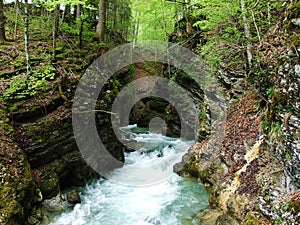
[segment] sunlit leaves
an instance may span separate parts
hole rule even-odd
[[[168,35],[173,31],[175,22],[176,22],[175,16],[177,5],[176,3],[162,0],[150,0],[148,1],[132,0],[132,8],[133,14],[138,15],[138,18],[136,18],[139,22],[138,40],[144,40],[148,39],[157,40],[167,40]]]

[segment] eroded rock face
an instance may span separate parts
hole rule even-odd
[[[74,136],[72,124],[72,101],[65,101],[60,98],[52,98],[43,99],[47,106],[43,111],[41,106],[42,102],[34,102],[31,100],[26,100],[22,106],[17,102],[12,105],[16,106],[11,109],[11,116],[14,121],[16,130],[16,140],[26,154],[35,178],[40,189],[44,199],[51,198],[57,195],[59,191],[71,186],[83,186],[89,179],[100,176],[93,170],[102,165],[95,165],[95,163],[101,164],[110,162],[93,159],[94,161],[89,160],[83,157],[77,146]],[[92,135],[98,135],[106,148],[112,156],[122,162],[124,162],[123,145],[118,141],[111,124],[111,114],[100,111],[109,111],[112,103],[120,88],[127,83],[132,73],[128,67],[121,70],[105,84],[99,96],[96,109],[101,109],[95,115],[95,120],[98,133]],[[68,100],[73,98],[76,87],[73,82],[66,84],[69,91],[65,93]],[[84,113],[79,117],[84,120]],[[87,146],[94,143],[87,142]],[[93,162],[93,169],[91,166]]]
[[[275,89],[270,102],[270,110],[274,110],[274,115],[272,115],[277,124],[277,129],[273,129],[269,132],[270,140],[270,144],[277,156],[285,165],[285,171],[289,178],[288,185],[291,190],[295,190],[300,188],[300,166],[299,162],[300,156],[300,81],[300,66],[295,57],[288,57],[286,61],[279,67],[278,73],[281,79],[279,84]],[[282,135],[282,137],[278,136]]]
[[[79,151],[74,136],[70,116],[70,109],[65,106],[60,106],[59,112],[55,111],[47,116],[47,118],[19,127],[19,133],[18,138],[27,156],[35,175],[37,183],[39,184],[44,198],[50,198],[56,196],[61,188],[63,189],[69,186],[80,186],[85,184],[90,179],[97,176],[96,172],[92,169],[84,159]],[[103,141],[114,156],[120,160],[124,160],[123,155],[123,148],[121,144],[117,142],[111,127],[103,116],[97,121],[100,127]],[[60,108],[64,107],[64,111]],[[58,113],[60,117],[57,117]]]
[[[153,70],[164,70],[158,75],[167,78],[166,82],[157,82],[154,86],[148,87],[138,87],[143,91],[149,93],[149,96],[157,96],[160,94],[174,101],[173,104],[161,98],[155,97],[148,97],[141,100],[136,103],[135,106],[131,112],[130,122],[142,127],[147,127],[153,118],[158,117],[164,120],[165,124],[164,126],[166,135],[174,137],[180,137],[193,140],[195,137],[194,125],[197,118],[200,120],[202,131],[197,135],[197,139],[203,140],[210,132],[208,125],[210,121],[208,117],[209,111],[206,106],[203,91],[199,85],[192,77],[180,70],[173,67],[170,67],[159,64],[154,66]],[[171,80],[181,87],[186,93],[192,102],[191,104],[187,104],[187,99],[174,90],[174,88],[169,89],[167,88],[171,83],[167,80]],[[140,63],[137,78],[148,75],[147,71],[142,71]],[[203,112],[201,116],[199,116],[201,110]]]
[[[200,215],[201,219],[208,218],[214,224],[240,224],[251,220],[260,222],[264,214],[263,208],[271,208],[265,211],[272,211],[271,209],[280,198],[288,192],[286,188],[287,183],[284,171],[284,163],[277,158],[269,144],[267,136],[262,134],[260,127],[260,117],[255,108],[254,104],[256,97],[253,92],[248,92],[233,104],[229,110],[225,132],[225,139],[221,144],[208,139],[200,143],[196,143],[183,158],[183,164],[174,166],[175,171],[184,176],[194,176],[199,178],[206,186],[211,195],[209,202],[212,210]],[[247,216],[247,212],[255,212],[260,206],[259,217],[254,213],[252,218]],[[277,214],[270,213],[274,216],[274,220],[278,219]]]
[[[10,141],[15,149],[12,154],[19,153],[16,159],[18,163],[22,163],[22,175],[20,171],[20,179],[14,179],[18,184],[12,183],[15,187],[9,191],[13,197],[6,193],[9,189],[3,189],[3,196],[1,193],[1,202],[6,203],[0,209],[3,214],[0,219],[7,224],[24,224],[27,219],[29,224],[35,224],[41,222],[46,214],[36,215],[40,209],[41,203],[48,199],[55,198],[60,198],[60,192],[65,189],[71,186],[83,186],[91,179],[99,176],[91,166],[92,162],[84,159],[77,146],[74,136],[71,116],[72,102],[58,97],[49,96],[46,98],[41,98],[38,102],[32,99],[28,99],[21,102],[12,102],[6,103],[8,108],[9,114],[14,124],[14,128],[10,127],[9,133],[15,130],[15,143]],[[95,120],[99,135],[103,143],[111,154],[120,161],[124,162],[123,145],[117,139],[112,128],[110,120],[110,114],[96,113]],[[121,71],[106,84],[99,97],[99,109],[109,110],[112,101],[121,86],[128,82],[128,78],[131,72],[127,67]],[[66,85],[65,98],[72,100],[76,86],[71,82]],[[118,88],[113,80],[118,79]],[[109,97],[104,101],[100,101],[105,97]],[[14,171],[11,167],[8,171]],[[4,158],[9,159],[5,154]],[[19,147],[24,151],[18,150]]]

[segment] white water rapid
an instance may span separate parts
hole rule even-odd
[[[89,184],[80,191],[80,195],[82,203],[78,204],[71,208],[66,207],[65,211],[51,219],[51,225],[158,225],[185,225],[200,224],[197,220],[197,213],[207,206],[208,195],[204,187],[194,179],[183,178],[172,172],[168,174],[164,179],[150,185],[143,186],[137,185],[133,182],[135,176],[139,179],[149,174],[136,174],[136,168],[146,166],[146,167],[154,165],[155,170],[169,171],[175,163],[180,161],[183,154],[186,152],[193,142],[168,137],[148,132],[144,133],[136,132],[133,138],[140,147],[136,152],[125,153],[125,166],[110,173],[110,179],[98,179]],[[133,128],[138,129],[134,126],[129,126],[122,129],[129,130]],[[127,184],[125,180],[130,180]]]

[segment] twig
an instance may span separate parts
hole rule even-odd
[[[297,56],[299,57],[297,58],[300,58],[299,55],[297,48],[296,49],[295,45],[293,45],[294,48]]]
[[[2,141],[4,141],[9,143],[13,143],[13,141],[1,138],[0,139]]]
[[[60,82],[58,86],[59,93],[62,99],[63,99],[67,102],[69,102],[69,101],[65,95],[64,94],[62,90],[62,87]]]
[[[80,114],[84,113],[97,112],[103,112],[109,114],[115,115],[119,115],[119,113],[115,113],[103,110],[91,110],[87,111],[80,111],[76,112],[75,110],[75,113],[80,113]]]
[[[253,9],[258,5],[259,1],[260,0],[257,0],[255,4],[252,9]]]

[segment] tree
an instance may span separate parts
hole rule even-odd
[[[25,0],[25,5],[24,10],[25,14],[25,18],[24,35],[25,48],[26,62],[27,68],[27,72],[28,74],[31,70],[30,62],[29,47],[29,21],[28,4],[28,0]]]
[[[99,0],[99,18],[96,30],[96,37],[99,38],[99,41],[102,42],[104,41],[104,37],[106,28],[106,0]]]
[[[243,22],[245,36],[247,40],[247,47],[246,51],[247,55],[248,65],[251,69],[252,59],[252,47],[250,37],[250,28],[246,14],[247,11],[246,8],[244,0],[240,0],[241,8],[242,12]]]
[[[57,57],[56,56],[56,39],[58,35],[59,29],[59,25],[60,9],[60,4],[59,4],[55,6],[54,12],[54,16],[53,33],[53,58]]]
[[[5,29],[5,22],[4,9],[4,5],[3,0],[0,0],[0,41],[6,40]]]
[[[107,1],[106,10],[106,16],[107,14],[106,23],[106,33],[111,32],[120,37],[118,38],[120,39],[124,39],[124,40],[128,38],[129,31],[131,26],[133,26],[131,19],[132,15],[131,6],[131,2],[127,0],[112,0],[108,2]]]

